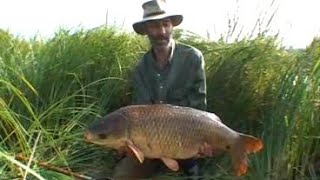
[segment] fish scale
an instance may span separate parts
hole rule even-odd
[[[150,137],[144,142],[147,144],[140,144],[139,148],[144,149],[147,153],[153,154],[156,151],[160,153],[167,154],[173,154],[179,158],[183,158],[188,155],[185,153],[185,149],[189,149],[191,153],[197,154],[195,153],[202,143],[201,140],[205,139],[200,137],[204,133],[200,131],[204,129],[205,123],[200,123],[198,119],[199,117],[191,111],[187,111],[183,110],[182,111],[170,112],[170,114],[166,113],[166,107],[164,106],[158,113],[154,112],[154,109],[148,110],[150,112],[147,112],[143,109],[139,109],[137,113],[141,113],[140,117],[146,117],[143,119],[129,121],[131,122],[131,131],[139,132],[130,137],[134,143],[136,138],[134,135],[138,133],[140,137],[142,133],[144,137]],[[149,145],[155,148],[153,149],[149,149]],[[152,150],[154,152],[147,152],[148,150]]]

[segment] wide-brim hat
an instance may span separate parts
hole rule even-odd
[[[144,23],[151,20],[157,20],[161,19],[170,18],[172,22],[173,26],[177,26],[182,22],[183,18],[184,17],[180,14],[177,14],[170,11],[166,4],[165,0],[153,0],[146,2],[142,5],[143,11],[143,19],[133,24],[133,28],[136,33],[143,35],[145,35]]]

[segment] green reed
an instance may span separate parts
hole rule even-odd
[[[73,34],[67,30],[60,30],[52,39],[46,40],[33,39],[29,40],[20,39],[5,31],[0,32],[0,161],[0,177],[8,178],[65,179],[72,178],[47,169],[30,161],[14,160],[17,155],[23,155],[34,160],[45,162],[57,167],[68,168],[75,172],[89,175],[101,167],[110,175],[117,158],[113,151],[85,143],[83,139],[84,128],[98,118],[119,107],[130,104],[131,98],[131,73],[139,58],[148,48],[147,39],[123,32],[117,28],[101,27],[93,30],[79,30]],[[208,90],[208,110],[221,116],[223,122],[238,131],[255,135],[262,138],[266,145],[262,152],[251,156],[249,174],[243,179],[255,179],[316,178],[317,168],[313,162],[317,162],[319,147],[319,103],[320,55],[319,42],[317,38],[306,50],[286,50],[275,37],[260,35],[253,39],[244,39],[231,43],[221,40],[217,42],[210,42],[190,33],[185,36],[184,31],[176,31],[175,35],[179,41],[194,45],[204,53],[206,63]],[[202,160],[204,176],[222,179],[234,179],[229,159],[225,156]],[[177,178],[175,174],[170,173],[163,176]]]

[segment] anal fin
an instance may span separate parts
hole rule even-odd
[[[161,159],[167,167],[173,171],[178,171],[179,169],[179,165],[177,161],[173,159],[164,157],[161,158]]]

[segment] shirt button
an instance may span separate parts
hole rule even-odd
[[[160,85],[160,89],[164,88],[162,87],[164,86]]]
[[[160,104],[164,103],[162,102],[164,101],[160,101]]]
[[[158,77],[160,77],[160,74],[157,74]]]

